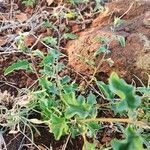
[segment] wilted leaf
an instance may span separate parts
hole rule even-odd
[[[114,64],[114,61],[110,58],[106,59],[106,60],[108,63],[111,68]]]
[[[66,18],[70,18],[68,19],[74,18],[74,16],[75,16],[73,12],[69,11],[71,12],[66,13]]]
[[[13,129],[9,131],[9,134],[16,134],[20,131],[16,130],[13,130]],[[0,143],[1,145],[1,141]]]
[[[23,22],[27,20],[28,18],[26,14],[24,13],[19,13],[21,14],[17,14],[15,17],[19,22]]]
[[[43,124],[44,122],[38,119],[34,118],[35,119],[29,119],[30,122],[36,124]]]
[[[66,39],[72,39],[72,40],[77,38],[78,36],[72,33],[66,33],[62,36]]]
[[[36,38],[35,37],[31,35],[28,35],[24,37],[23,41],[26,47],[30,47],[36,42]]]
[[[53,0],[46,0],[49,6],[50,5],[55,1]]]
[[[0,46],[2,46],[6,44],[7,43],[7,39],[5,37],[1,37],[0,35]]]
[[[23,98],[16,103],[21,106],[22,107],[23,107],[27,106],[30,102],[30,100],[28,98],[24,99]]]

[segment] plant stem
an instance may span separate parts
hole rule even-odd
[[[150,126],[145,123],[141,121],[135,121],[128,118],[91,118],[89,119],[77,120],[82,123],[93,122],[103,122],[114,123],[118,122],[123,123],[134,124],[138,126],[146,129],[150,129]]]
[[[98,65],[94,70],[94,72],[91,78],[91,79],[87,84],[85,88],[86,90],[87,88],[92,82],[93,81],[98,70],[105,60],[106,53],[105,52],[101,60]]]
[[[131,119],[127,118],[122,118],[124,119],[120,118],[91,118],[89,119],[79,120],[80,122],[85,123],[94,121],[95,122],[111,122],[109,123],[116,122],[129,123],[133,123],[133,121]]]

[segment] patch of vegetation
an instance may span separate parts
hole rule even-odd
[[[36,1],[37,0],[22,0],[22,3],[26,5],[24,6],[30,7],[28,6],[33,7],[35,5]]]
[[[107,122],[116,124],[120,124],[121,130],[126,136],[125,140],[112,140],[112,148],[115,150],[119,150],[123,148],[121,147],[126,147],[126,150],[137,149],[141,150],[144,149],[144,143],[146,147],[147,146],[144,142],[143,134],[145,129],[149,128],[148,124],[146,123],[148,120],[139,119],[138,109],[139,109],[145,112],[143,115],[146,115],[145,108],[145,105],[141,105],[144,96],[147,90],[143,91],[143,88],[137,88],[132,85],[127,84],[123,79],[120,79],[116,73],[112,73],[109,79],[108,85],[103,82],[95,80],[100,92],[108,102],[106,106],[112,110],[115,114],[121,116],[118,118],[98,118],[98,112],[101,108],[98,105],[97,99],[99,95],[98,95],[93,91],[89,91],[85,94],[81,94],[79,89],[79,85],[74,81],[67,75],[63,77],[59,75],[65,68],[65,65],[58,60],[62,54],[55,49],[50,49],[47,55],[38,50],[33,51],[34,56],[39,57],[42,61],[38,64],[41,69],[37,71],[38,75],[38,90],[33,91],[29,100],[29,103],[23,107],[17,108],[17,114],[19,120],[11,120],[7,118],[11,118],[11,113],[7,113],[8,117],[5,117],[6,125],[14,122],[18,123],[22,122],[22,118],[27,118],[29,115],[29,110],[34,112],[38,112],[41,117],[39,118],[25,119],[29,122],[36,124],[44,123],[49,127],[49,131],[54,134],[55,140],[60,140],[61,137],[66,135],[70,136],[74,138],[79,135],[83,135],[84,143],[83,149],[91,148],[91,150],[96,148],[96,143],[89,143],[86,137],[92,138],[96,138],[97,134],[103,127],[103,122]],[[28,70],[35,72],[33,64],[26,60],[20,60],[8,67],[5,71],[5,75],[7,75],[14,71],[19,69]],[[141,94],[137,94],[137,90],[141,92]],[[126,125],[122,125],[122,123],[126,123]]]
[[[119,134],[120,139],[113,139],[108,145],[104,145],[105,150],[111,149],[118,150],[148,150],[150,147],[150,137],[149,133],[150,127],[149,123],[150,119],[150,81],[148,81],[148,85],[146,87],[142,82],[142,87],[137,87],[132,84],[128,84],[125,80],[121,78],[114,72],[110,75],[107,83],[98,80],[95,76],[97,69],[101,65],[101,61],[98,67],[95,67],[94,61],[89,60],[79,55],[80,59],[92,66],[95,70],[94,74],[91,77],[90,81],[87,81],[86,86],[81,88],[77,81],[68,75],[62,75],[65,69],[68,69],[62,59],[65,55],[58,50],[62,41],[71,40],[78,38],[76,34],[72,33],[68,27],[63,28],[61,25],[61,21],[65,19],[68,24],[68,20],[74,20],[77,22],[84,21],[83,12],[81,13],[77,7],[79,5],[89,4],[91,0],[67,0],[66,6],[69,2],[69,9],[64,5],[52,8],[51,15],[51,20],[56,20],[55,24],[47,20],[43,22],[43,27],[50,31],[50,35],[38,39],[30,49],[25,43],[26,33],[21,33],[16,39],[16,45],[18,50],[26,55],[26,59],[20,59],[6,68],[3,75],[8,76],[12,73],[17,72],[21,70],[27,74],[32,73],[36,75],[37,79],[35,88],[31,89],[23,89],[23,93],[19,88],[17,97],[13,97],[6,92],[0,92],[0,134],[6,131],[15,134],[23,130],[27,127],[30,130],[33,141],[34,132],[40,133],[35,126],[44,124],[54,136],[55,140],[61,140],[62,137],[66,136],[74,138],[81,135],[84,141],[83,150],[94,150],[99,149],[96,141],[98,138],[98,134],[105,128],[106,124],[110,124],[112,129]],[[120,26],[123,22],[120,18],[115,18],[112,28],[113,36],[109,38],[107,37],[101,37],[97,38],[101,45],[94,54],[94,57],[98,57],[101,53],[103,56],[102,61],[109,63],[110,67],[115,62],[109,57],[104,56],[111,53],[109,46],[113,40],[117,40],[122,47],[125,47],[125,38],[121,36],[116,35],[116,28]],[[104,0],[95,0],[95,4],[91,9],[89,14],[103,10],[102,4]],[[47,47],[47,51],[43,50],[34,49],[34,47],[39,42],[40,42]],[[33,7],[37,0],[21,0],[27,6]],[[108,117],[99,117],[102,110],[105,114],[108,109],[113,114]],[[101,99],[104,103],[103,104],[99,103]],[[59,25],[56,24],[60,21]],[[89,88],[94,86],[94,88]]]

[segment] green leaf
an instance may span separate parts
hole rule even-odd
[[[67,85],[63,85],[63,89],[65,93],[71,93],[75,92],[76,89],[75,84],[65,84]]]
[[[92,105],[85,102],[85,98],[81,95],[79,96],[78,96],[77,100],[74,95],[74,98],[68,100],[68,102],[66,101],[68,104],[65,114],[66,118],[71,118],[76,115],[80,118],[85,118],[91,115],[94,115],[96,113],[94,108],[92,108]],[[91,101],[92,100],[88,101],[91,102]],[[94,112],[91,111],[94,110]]]
[[[47,36],[42,39],[42,40],[45,44],[55,47],[57,44],[57,38],[51,37],[52,36]]]
[[[51,65],[44,65],[43,69],[39,70],[40,73],[46,76],[48,76],[52,78],[56,77],[55,76],[54,70],[53,69]]]
[[[52,63],[54,63],[56,59],[58,59],[60,55],[60,54],[57,50],[53,49],[49,50],[49,53],[47,54],[48,55],[44,57],[41,63],[41,65],[45,66],[46,65],[52,65]]]
[[[50,90],[49,89],[49,85],[50,87],[51,83],[52,82],[48,81],[47,77],[42,77],[40,78],[39,79],[39,85],[41,85],[42,89]]]
[[[142,86],[144,87],[137,87],[137,91],[141,93],[142,94],[148,93],[146,94],[150,93],[150,87],[148,86],[149,87]]]
[[[109,85],[107,85],[103,82],[101,81],[97,81],[97,84],[99,88],[107,99],[110,100],[114,98],[114,95],[111,91],[109,87]]]
[[[89,129],[88,135],[92,138],[95,134],[96,136],[96,132],[101,129],[101,125],[96,122],[91,122],[87,123],[88,131]]]
[[[83,95],[79,95],[77,98],[76,103],[78,105],[84,105],[85,103],[85,97]]]
[[[51,48],[51,49],[48,50],[48,53],[52,55],[54,59],[55,58],[56,59],[57,58],[58,59],[61,54],[61,52],[60,52],[56,49]]]
[[[91,93],[88,95],[87,102],[84,96],[80,95],[76,98],[75,92],[70,92],[72,93],[61,93],[61,98],[67,106],[65,114],[66,118],[71,118],[76,115],[80,118],[85,118],[89,116],[91,116],[95,117],[95,114],[97,114],[97,110],[94,108],[94,104],[96,104],[96,97]]]
[[[79,127],[76,125],[72,125],[69,130],[71,134],[71,137],[74,139],[83,132],[81,131],[80,131]]]
[[[57,107],[59,102],[55,100],[55,98],[56,100],[55,95],[53,95],[51,96],[44,91],[42,91],[44,92],[39,95],[35,94],[37,95],[36,99],[38,99],[38,104],[37,106],[41,113],[43,119],[45,120],[49,120],[51,119],[51,115],[55,113],[54,112],[61,114],[58,109],[58,107]]]
[[[119,17],[115,17],[114,20],[114,27],[117,27],[123,23],[124,23],[124,20],[120,19]]]
[[[61,93],[61,95],[60,95],[62,100],[68,105],[69,105],[71,104],[76,105],[76,101],[75,94],[74,92],[70,93],[71,92],[67,93]]]
[[[96,145],[94,143],[90,143],[86,140],[85,139],[84,144],[82,150],[95,150]]]
[[[51,124],[50,128],[55,137],[56,140],[59,140],[61,137],[62,136],[67,134],[68,133],[68,129],[69,129],[66,121],[64,117],[59,117],[53,114],[51,117]]]
[[[96,97],[91,91],[87,98],[87,103],[93,106],[93,105],[97,103],[96,98]]]
[[[110,38],[103,36],[98,37],[94,38],[97,40],[95,41],[99,41],[103,44],[107,45],[109,43],[110,39]]]
[[[120,79],[116,73],[112,73],[109,79],[109,87],[112,92],[121,98],[121,101],[125,101],[126,106],[126,110],[131,109],[131,110],[135,109],[140,105],[140,101],[139,97],[135,94],[135,90],[133,86],[128,84],[122,79]],[[124,111],[123,109],[122,111]]]
[[[71,80],[70,76],[66,75],[67,76],[63,76],[61,79],[61,83],[62,85],[66,84],[71,81]]]
[[[116,114],[117,113],[119,112],[121,115],[121,112],[123,112],[127,110],[128,109],[127,106],[126,101],[122,100],[124,101],[117,101],[116,103],[112,104],[112,108]]]
[[[72,39],[72,40],[77,38],[78,36],[72,33],[66,33],[63,35],[64,39]]]
[[[39,58],[44,58],[44,56],[43,52],[38,49],[34,51],[33,50],[33,55],[36,56],[41,57]]]
[[[88,0],[81,0],[83,1],[79,0],[69,0],[70,2],[70,3],[74,4],[87,3],[90,1]]]
[[[22,0],[22,3],[26,5],[27,7],[31,6],[29,7],[33,7],[36,2],[36,0]]]
[[[44,58],[41,63],[41,64],[46,65],[50,65],[54,62],[55,58],[50,54],[49,54],[45,57]]]
[[[53,23],[48,21],[49,20],[47,20],[43,22],[43,26],[47,28],[53,29]]]
[[[144,150],[143,145],[143,141],[140,135],[138,135],[132,127],[128,127],[126,132],[127,134],[127,136],[125,140],[115,140],[112,142],[112,146],[114,150]]]
[[[15,63],[14,63],[7,68],[5,69],[4,74],[5,75],[7,75],[13,72],[13,71],[22,69],[27,70],[31,70],[31,68],[30,63],[26,60],[19,60]]]
[[[95,66],[95,62],[86,58],[85,57],[80,55],[81,54],[76,54],[76,56],[78,56],[80,60],[81,60],[87,64],[94,68]]]
[[[104,7],[102,4],[102,2],[105,2],[102,0],[94,0],[96,1],[96,5],[94,9],[94,12],[98,11],[102,11],[103,12],[105,8]]]
[[[122,47],[125,47],[126,41],[125,43],[125,38],[122,36],[117,36],[119,42]]]
[[[71,118],[76,115],[80,117],[81,118],[86,118],[89,114],[89,109],[90,111],[89,106],[83,105],[79,106],[81,105],[69,105],[67,109],[66,108],[66,113],[65,114],[66,118],[69,118],[67,119]]]
[[[55,67],[57,72],[58,72],[62,71],[65,67],[66,66],[62,63],[60,62],[56,64]]]
[[[108,51],[107,47],[104,45],[100,46],[99,48],[94,54],[95,57],[99,55],[101,54],[99,53],[104,53]]]
[[[56,83],[50,82],[47,77],[43,77],[39,78],[39,85],[41,85],[42,89],[45,89],[48,93],[52,93],[53,95],[57,95],[58,93],[58,89],[56,85]]]

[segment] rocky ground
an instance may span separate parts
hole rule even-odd
[[[100,14],[93,22],[90,28],[85,30],[79,34],[79,39],[71,41],[67,44],[67,49],[69,60],[69,64],[77,71],[84,74],[93,74],[94,70],[92,66],[87,63],[87,62],[82,60],[81,57],[95,62],[96,67],[98,67],[96,73],[99,75],[104,74],[107,78],[111,72],[115,71],[119,74],[126,79],[131,82],[132,79],[135,79],[135,75],[142,79],[146,81],[144,73],[149,73],[150,69],[150,13],[149,9],[150,5],[149,1],[140,1],[132,2],[129,0],[125,1],[119,1],[106,4],[106,9],[104,13]],[[106,55],[106,58],[111,58],[114,63],[111,67],[105,60],[100,66],[102,58],[102,54],[97,57],[93,56],[95,52],[102,44],[95,39],[100,37],[107,37],[112,40],[110,41],[109,46],[110,53]],[[120,17],[124,22],[115,28],[114,33],[111,28],[113,26],[113,22],[114,16]],[[115,35],[123,36],[125,39],[125,46],[121,47],[117,39],[111,39]]]

